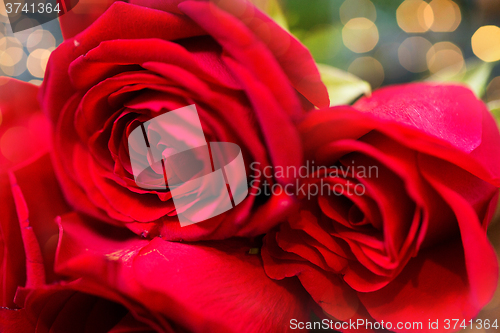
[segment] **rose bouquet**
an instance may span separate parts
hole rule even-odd
[[[0,163],[0,219],[1,287],[0,332],[280,332],[302,330],[425,332],[457,331],[472,324],[481,309],[491,300],[498,284],[498,261],[485,232],[495,213],[500,183],[500,134],[492,114],[470,89],[461,84],[414,83],[383,87],[349,105],[336,105],[332,97],[344,88],[330,86],[306,47],[254,4],[241,0],[137,0],[100,3],[84,14],[67,13],[59,19],[65,41],[52,52],[41,87],[11,79],[0,78],[0,107],[6,132],[20,124],[32,124],[33,128],[10,154],[16,158]],[[224,149],[217,154],[215,142],[235,144],[244,163],[234,165]],[[158,121],[176,116],[183,120],[172,125]],[[145,144],[132,141],[133,133],[144,134]],[[196,117],[188,117],[185,107],[195,105]],[[215,176],[219,175],[223,187],[216,187]],[[193,134],[201,131],[203,144]]]

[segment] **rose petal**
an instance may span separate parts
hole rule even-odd
[[[115,0],[106,0],[97,2],[92,0],[79,0],[77,10],[72,9],[63,15],[59,17],[59,21],[64,39],[69,39],[78,34],[89,26],[101,15],[102,15]]]
[[[420,156],[419,163],[422,167],[423,174],[441,195],[455,212],[459,226],[464,249],[465,261],[471,294],[471,302],[476,306],[478,311],[490,301],[496,288],[499,274],[496,254],[487,237],[486,232],[482,225],[482,221],[478,219],[478,211],[484,213],[491,200],[496,200],[498,189],[488,184],[475,184],[477,189],[469,183],[465,188],[469,190],[457,192],[456,188],[458,183],[454,177],[449,185],[450,177],[441,175],[440,163],[436,163],[435,159],[427,156]],[[476,193],[482,187],[483,192]],[[472,206],[479,206],[476,211]],[[489,198],[484,202],[477,202],[482,200]],[[466,177],[461,177],[462,182]]]
[[[318,107],[326,107],[330,104],[327,90],[320,77],[320,74],[309,50],[303,45],[292,35],[283,29],[273,20],[256,8],[252,6],[247,2],[238,0],[234,1],[215,0],[219,7],[233,15],[239,19],[271,50],[295,88],[307,99],[314,105]],[[183,3],[179,6],[182,10]]]
[[[199,24],[203,28],[222,46],[226,54],[233,59],[237,59],[238,64],[242,65],[257,78],[274,96],[274,98],[282,103],[285,110],[291,115],[297,116],[300,112],[300,106],[292,88],[289,84],[280,84],[279,82],[289,82],[279,64],[267,46],[261,41],[240,21],[210,2],[186,1],[178,5],[180,9]],[[242,79],[241,82],[244,83],[248,81]],[[254,96],[250,91],[248,96]],[[238,72],[236,77],[241,77]]]
[[[475,97],[472,91],[462,86],[442,85],[436,85],[425,83],[415,83],[386,87],[376,90],[370,97],[362,98],[353,106],[357,109],[369,113],[381,119],[393,121],[412,127],[450,143],[455,147],[467,153],[478,147],[481,142],[482,128],[482,111],[484,104]]]
[[[267,274],[272,278],[276,279],[297,276],[304,287],[313,298],[316,303],[320,305],[322,309],[339,320],[346,320],[354,316],[358,308],[359,303],[354,290],[345,283],[340,276],[334,273],[327,272],[297,256],[295,261],[291,254],[282,250],[278,245],[276,241],[276,233],[271,232],[265,238],[265,244],[262,250],[262,257]],[[273,259],[277,256],[287,260],[283,261]]]
[[[230,240],[222,242],[210,242],[193,245],[163,241],[158,238],[148,241],[117,234],[103,233],[89,227],[91,223],[74,214],[63,216],[61,220],[61,236],[56,263],[56,270],[67,275],[81,276],[100,283],[132,299],[155,313],[160,313],[185,327],[195,331],[215,329],[219,330],[241,332],[247,331],[280,332],[289,330],[286,324],[292,318],[306,318],[308,314],[302,307],[303,295],[297,281],[292,280],[283,283],[270,280],[265,274],[258,256],[248,254],[250,247],[248,242],[243,240]],[[100,230],[106,226],[100,224]]]
[[[98,45],[103,41],[120,39],[126,35],[128,39],[157,38],[167,40],[173,40],[202,35],[203,31],[189,19],[185,17],[129,4],[119,1],[112,4],[109,9],[103,14],[87,29],[75,37],[64,42],[51,55],[47,68],[46,76],[41,88],[42,104],[44,111],[54,120],[74,91],[67,73],[70,65],[73,61]],[[115,26],[117,16],[126,21],[130,17],[141,17],[140,21],[134,18],[134,24],[125,24],[122,29],[109,29],[109,26]]]
[[[403,319],[407,322],[423,322],[423,332],[432,332],[428,326],[428,322],[438,320],[442,326],[445,319],[471,319],[480,310],[471,302],[461,240],[457,239],[419,252],[418,256],[409,261],[402,273],[388,285],[380,290],[367,293],[358,293],[358,296],[369,312],[377,321],[390,321],[395,324]]]
[[[26,270],[24,249],[16,211],[12,193],[10,189],[10,181],[6,174],[0,177],[0,210],[2,213],[0,219],[0,243],[1,265],[0,267],[2,274],[0,294],[0,306],[5,307],[15,307],[14,298],[17,286],[24,285],[26,278]]]

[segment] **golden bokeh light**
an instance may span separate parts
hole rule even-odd
[[[500,60],[500,28],[496,26],[492,25],[487,25],[479,28],[474,34],[471,39],[472,49],[475,55],[482,60],[486,62],[492,62]]]
[[[27,68],[30,73],[35,77],[39,78],[43,78],[45,74],[46,67],[51,53],[48,49],[36,49],[28,55],[27,64]]]
[[[9,66],[13,66],[20,62],[23,57],[24,52],[22,48],[16,47],[13,46],[6,49],[0,56],[0,65]]]
[[[31,33],[28,37],[26,42],[26,46],[29,52],[33,52],[36,49],[51,49],[56,47],[56,39],[50,31],[42,29],[38,29]]]
[[[344,45],[349,49],[354,52],[359,53],[363,53],[371,51],[376,45],[378,43],[379,37],[378,29],[374,23],[368,19],[363,17],[360,17],[349,20],[345,25],[342,30],[342,37]]]
[[[405,0],[397,9],[396,14],[397,22],[400,28],[404,31],[408,33],[419,33],[426,32],[432,25],[434,21],[434,17],[432,9],[428,3],[422,0]]]
[[[0,69],[5,75],[14,77],[20,75],[26,71],[26,62],[27,56],[25,52],[21,49],[20,53],[17,48],[15,52],[11,52],[9,47],[7,50],[0,54]]]
[[[25,56],[21,42],[17,38],[13,37],[4,37],[0,39],[0,69],[5,75],[12,76],[16,76],[22,73],[25,70],[22,70],[23,65],[20,64]]]
[[[430,29],[435,32],[451,32],[456,30],[459,25],[461,21],[461,12],[459,7],[454,1],[448,0],[433,0],[428,4],[432,10],[433,15],[434,19]]]
[[[0,53],[0,66],[8,66],[6,67],[14,66],[15,64],[14,60],[11,55],[7,52],[3,51],[4,52]]]
[[[465,69],[465,63],[462,52],[459,47],[452,43],[447,41],[445,42],[440,42],[433,45],[429,50],[426,55],[428,67],[431,73],[436,73],[446,68],[446,75],[454,75],[458,74]]]
[[[369,0],[347,0],[342,3],[339,10],[340,18],[342,24],[347,24],[348,21],[354,18],[363,17],[368,19],[373,22],[375,22],[377,16],[376,12],[376,8],[374,4]]]
[[[399,46],[398,51],[398,56],[400,64],[407,70],[414,73],[424,72],[428,69],[427,64],[427,54],[432,45],[428,40],[419,36],[414,37],[409,37]]]
[[[37,86],[40,86],[41,85],[43,81],[41,80],[35,79],[33,79],[28,82]]]
[[[2,37],[4,38],[0,38],[0,53],[11,47],[14,47],[22,49],[23,47],[22,43],[16,38],[14,37]]]
[[[348,72],[353,74],[370,83],[373,89],[381,86],[384,80],[384,69],[382,65],[379,61],[372,57],[365,56],[357,58],[352,62],[348,68]]]

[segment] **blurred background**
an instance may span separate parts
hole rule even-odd
[[[500,68],[494,66],[496,61],[500,60],[500,1],[496,0],[342,0],[279,0],[290,31],[310,49],[317,62],[327,64],[349,72],[369,82],[373,89],[388,84],[427,79],[440,80],[459,80],[467,76],[469,72],[481,70],[490,74],[485,99],[491,101],[500,100]],[[13,77],[39,84],[43,76],[47,60],[51,51],[63,40],[56,20],[15,34],[8,23],[3,0],[0,0],[0,75]],[[109,1],[89,0],[79,3],[72,11],[76,14],[85,14],[90,8]],[[253,0],[258,3],[264,3],[270,0]]]
[[[373,89],[384,85],[422,80],[467,82],[483,100],[495,114],[500,115],[500,66],[496,66],[500,58],[500,0],[283,0],[279,0],[281,10],[276,17],[299,39],[309,48],[317,62],[329,65],[351,73],[368,82]],[[3,0],[0,0],[0,76],[13,77],[39,85],[42,81],[50,53],[63,41],[57,20],[14,34],[9,24]],[[492,301],[479,316],[489,320],[500,319],[500,290]],[[92,6],[104,6],[111,0],[82,0],[72,11],[75,15],[88,15]],[[500,222],[495,222],[489,232],[493,243],[500,249]],[[262,8],[272,9],[275,0],[252,0]],[[16,24],[28,24],[21,21]]]
[[[39,85],[44,75],[47,62],[51,52],[63,41],[58,21],[54,20],[33,28],[27,29],[14,34],[10,25],[3,0],[0,0],[0,76],[6,76],[15,77],[24,81],[30,81],[35,84]],[[16,24],[29,26],[34,24],[26,19]]]
[[[473,75],[475,79],[485,81],[479,92],[489,102],[500,100],[500,67],[494,66],[500,58],[500,0],[407,0],[403,1],[385,0],[310,0],[306,2],[302,0],[284,0],[282,4],[290,29],[311,51],[317,62],[328,64],[354,74],[370,83],[373,89],[383,85],[421,80],[455,81],[468,80]]]
[[[396,1],[392,0],[349,0],[345,1],[329,0],[310,0],[305,7],[303,0],[284,0],[285,11],[291,31],[301,39],[312,51],[317,61],[330,64],[365,77],[374,87],[383,84],[405,82],[423,78],[451,66],[457,74],[466,70],[465,61],[479,59],[486,62],[500,61],[500,0],[472,0],[468,1],[436,0],[429,1],[417,0]]]

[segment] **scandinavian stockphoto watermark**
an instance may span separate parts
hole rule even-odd
[[[197,110],[195,105],[190,105],[160,115],[142,124],[132,131],[128,138],[128,142],[131,165],[136,184],[142,189],[157,191],[169,191],[181,226],[185,226],[206,220],[221,214],[231,209],[243,201],[248,193],[248,187],[245,166],[242,154],[238,145],[228,142],[207,142],[200,121]]]
[[[207,142],[202,127],[196,106],[191,105],[164,113],[137,126],[128,136],[128,146],[132,172],[135,182],[139,188],[158,193],[165,200],[172,199],[176,215],[182,227],[203,221],[219,215],[237,206],[249,195],[260,196],[286,195],[309,199],[318,195],[361,196],[365,194],[366,190],[362,179],[378,177],[378,167],[352,164],[344,163],[328,167],[315,165],[313,161],[298,167],[289,166],[285,167],[262,165],[258,162],[250,163],[248,176],[241,149],[237,144],[229,142]]]
[[[257,196],[263,195],[267,196],[287,194],[286,195],[310,199],[317,196],[363,196],[366,192],[366,188],[364,183],[358,180],[370,178],[379,178],[379,172],[378,166],[374,165],[367,166],[363,165],[356,165],[353,159],[350,163],[340,164],[330,166],[316,165],[314,161],[307,161],[299,167],[291,166],[284,167],[280,166],[274,167],[269,165],[263,166],[258,162],[254,162],[250,164],[251,172],[249,176],[250,180],[249,184],[251,189],[250,194]],[[292,180],[284,184],[278,181],[281,179]]]

